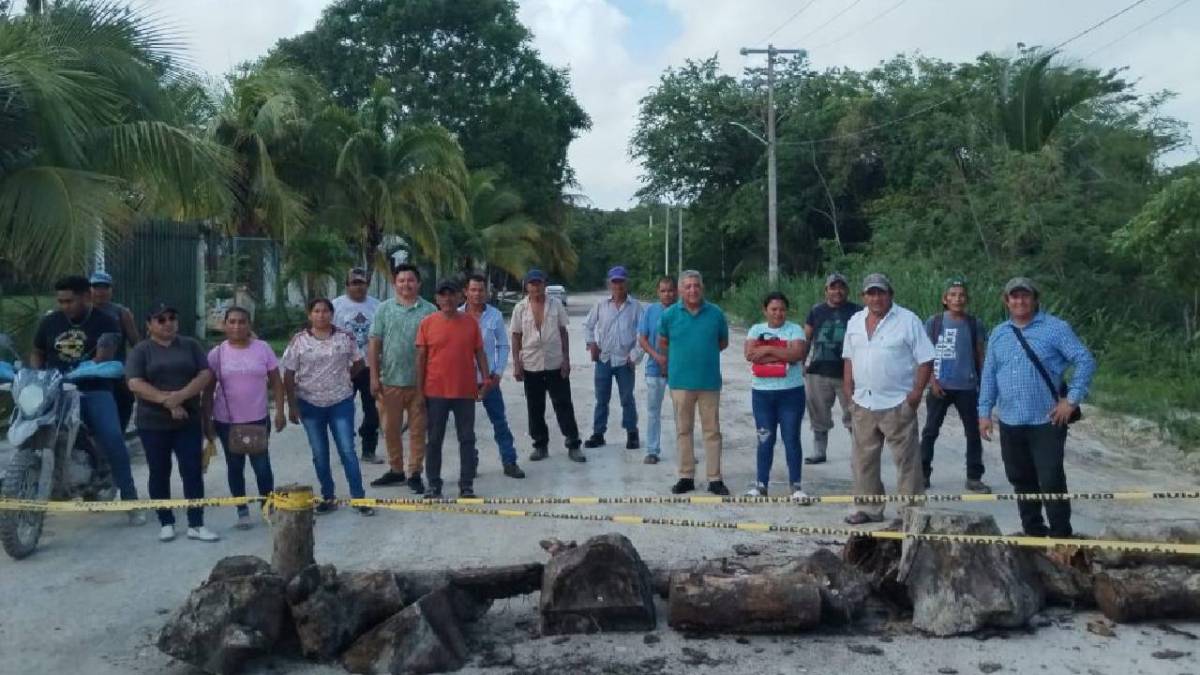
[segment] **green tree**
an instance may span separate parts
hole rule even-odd
[[[395,113],[404,125],[436,123],[448,129],[465,149],[468,169],[497,168],[504,182],[523,196],[528,210],[541,220],[552,211],[564,188],[574,181],[567,159],[568,144],[591,123],[571,94],[568,74],[545,64],[532,46],[530,32],[517,20],[517,5],[511,0],[476,0],[468,3],[443,0],[339,0],[327,7],[314,30],[278,43],[275,53],[314,73],[342,106],[354,110],[372,98],[375,82],[382,77],[399,106]]]
[[[456,259],[453,264],[456,269],[463,271],[473,271],[488,267],[498,268],[515,277],[520,277],[538,260],[541,230],[530,216],[524,212],[522,200],[516,192],[500,185],[498,176],[494,171],[480,170],[471,173],[465,192],[468,204],[465,219],[448,223],[446,230],[451,241],[449,247]]]
[[[330,283],[341,279],[352,258],[345,241],[339,234],[326,230],[317,230],[304,233],[292,239],[286,248],[284,263],[284,277],[300,284],[306,300],[311,300],[323,296]]]
[[[0,138],[0,253],[29,275],[45,278],[84,268],[98,232],[117,237],[135,220],[149,214],[175,217],[202,216],[230,198],[225,183],[231,165],[227,153],[195,132],[186,113],[196,89],[190,74],[181,68],[176,37],[120,3],[76,1],[60,2],[24,16],[0,15]]]

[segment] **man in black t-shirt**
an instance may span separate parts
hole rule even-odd
[[[841,406],[843,426],[850,429],[850,412],[849,403],[842,388],[843,370],[842,347],[848,321],[862,307],[847,301],[848,283],[845,276],[836,272],[827,276],[825,284],[826,301],[813,306],[806,319],[804,329],[810,349],[805,381],[807,411],[814,434],[814,449],[805,458],[805,464],[823,463],[826,459],[828,435],[833,426],[832,409],[835,398]]]
[[[100,361],[113,359],[113,348],[99,348],[100,338],[106,334],[120,334],[120,325],[107,315],[94,309],[90,303],[90,284],[86,277],[70,276],[60,280],[55,287],[58,310],[47,314],[39,324],[29,365],[34,368],[52,368],[66,374],[86,360]],[[131,473],[129,454],[119,422],[111,380],[97,378],[77,382],[80,393],[80,413],[83,422],[108,459],[113,480],[120,492],[122,500],[137,500],[137,493]],[[145,523],[145,515],[139,511],[129,512],[129,523],[139,525]]]

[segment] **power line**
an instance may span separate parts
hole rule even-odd
[[[811,36],[823,29],[848,12],[862,2],[862,0],[855,0],[851,4],[822,24],[800,38],[801,42]]]
[[[844,40],[854,34],[879,20],[904,4],[908,0],[901,0],[892,6],[863,23],[832,40],[816,46],[812,49],[818,49],[833,45]]]
[[[800,141],[780,141],[778,145],[798,146],[803,145],[815,145],[843,140],[867,134],[908,120],[917,117],[963,97],[974,92],[970,90],[966,90],[957,94],[902,116],[852,132],[830,137]]]
[[[765,42],[776,35],[785,27],[793,21],[802,13],[814,4],[818,0],[809,0],[811,1],[804,5],[790,16],[759,42]]]
[[[1171,13],[1192,0],[1182,0],[1169,8],[1107,43],[1090,52],[1082,58],[1086,60],[1097,53],[1106,49]]]
[[[1072,37],[1052,47],[1050,51],[1057,51],[1066,45],[1088,34],[1102,26],[1142,4],[1149,0],[1138,0],[1117,12],[1109,16]]]

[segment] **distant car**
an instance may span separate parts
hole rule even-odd
[[[558,298],[565,308],[568,303],[567,292],[566,288],[562,285],[548,285],[546,291],[550,297]]]

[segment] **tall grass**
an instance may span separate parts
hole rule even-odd
[[[1131,298],[1094,298],[1068,295],[1067,289],[1042,289],[1042,308],[1068,321],[1096,356],[1100,366],[1088,402],[1114,412],[1134,415],[1155,421],[1162,435],[1189,452],[1200,446],[1200,342],[1186,340],[1182,331],[1154,324]],[[761,298],[769,291],[780,290],[789,297],[792,307],[789,319],[801,323],[812,305],[824,300],[824,276],[786,277],[773,287],[761,276],[746,279],[719,300],[732,319],[747,325],[761,320]],[[878,268],[888,274],[895,289],[895,302],[924,318],[940,311],[942,290],[954,271],[932,270],[915,262]],[[971,312],[981,318],[990,329],[1007,318],[1001,299],[1001,290],[1006,278],[982,272],[975,276],[967,275]],[[858,285],[868,270],[862,264],[841,270],[851,281],[851,300],[856,302]],[[1108,307],[1093,306],[1102,300]]]

